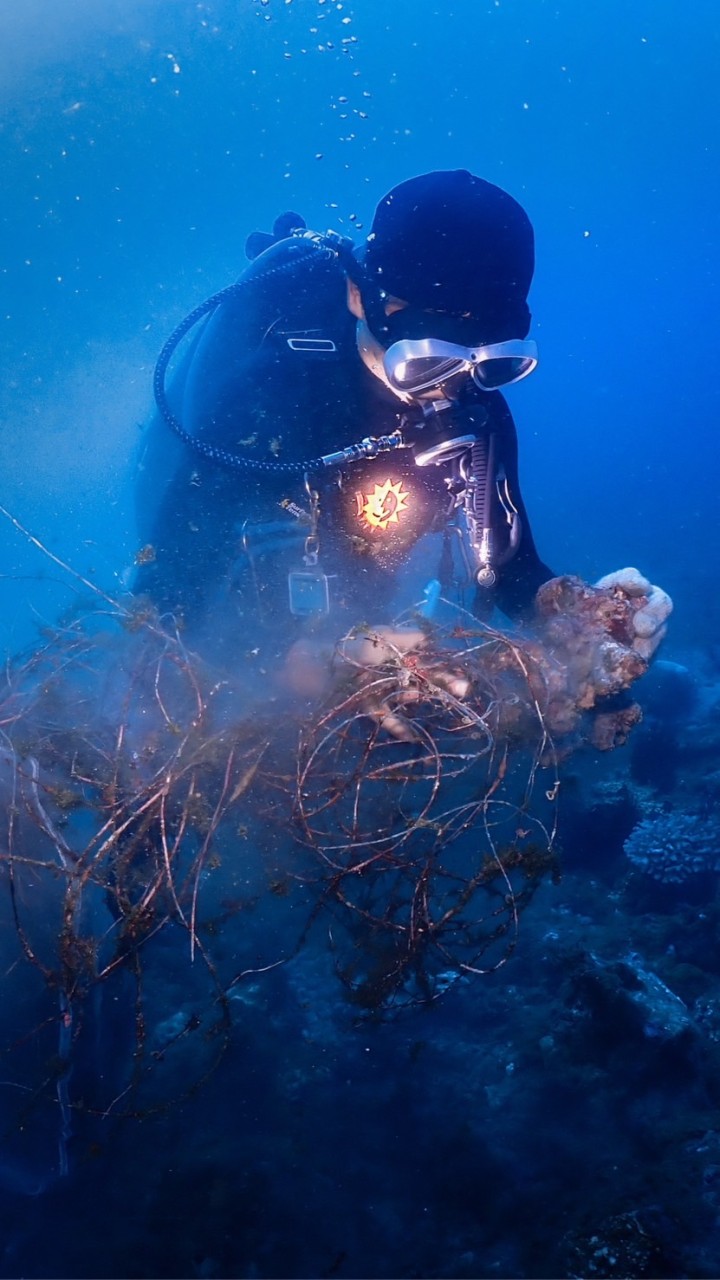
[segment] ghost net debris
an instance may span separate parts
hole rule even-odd
[[[335,919],[330,934],[338,974],[359,1006],[374,1010],[437,999],[456,979],[504,965],[517,943],[519,918],[545,876],[555,874],[559,761],[585,741],[604,749],[622,743],[640,714],[634,703],[612,707],[608,699],[628,687],[647,667],[632,649],[634,602],[617,592],[592,589],[575,578],[554,579],[539,591],[535,636],[513,636],[476,623],[442,630],[429,628],[423,648],[408,655],[376,638],[384,656],[376,666],[348,661],[345,693],[301,734],[294,810],[305,842],[317,859],[324,902]],[[459,687],[469,692],[461,699],[452,691]]]
[[[253,708],[241,686],[216,677],[150,614],[109,608],[48,634],[44,646],[8,669],[0,708],[0,781],[4,828],[0,834],[1,1104],[5,1140],[35,1144],[40,1167],[67,1172],[69,1143],[93,1117],[140,1117],[171,1106],[210,1077],[229,1042],[234,1016],[245,1013],[248,982],[292,958],[309,939],[327,938],[337,973],[354,1003],[374,1015],[435,999],[455,981],[502,965],[515,947],[519,918],[544,877],[555,872],[559,759],[584,741],[610,746],[627,734],[636,714],[631,705],[609,711],[607,697],[630,684],[645,666],[631,648],[632,603],[564,578],[542,588],[534,637],[506,635],[470,621],[449,629],[428,628],[425,646],[370,667],[348,664],[330,702],[304,724]]]
[[[201,1085],[217,1066],[229,1042],[236,957],[223,948],[222,925],[231,918],[242,934],[242,914],[266,888],[261,872],[251,885],[249,869],[237,865],[238,831],[267,741],[257,720],[240,725],[235,708],[232,732],[222,727],[227,690],[186,653],[181,643],[146,619],[98,614],[49,635],[44,646],[6,672],[5,696],[0,707],[0,783],[4,827],[0,836],[0,962],[3,974],[2,1036],[3,1076],[0,1099],[20,1098],[6,1135],[35,1128],[38,1149],[47,1147],[47,1132],[59,1129],[56,1157],[38,1156],[38,1163],[60,1174],[68,1172],[68,1139],[82,1129],[82,1118],[143,1116],[169,1107]]]

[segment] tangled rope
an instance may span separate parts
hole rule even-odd
[[[355,1007],[374,1016],[436,999],[454,982],[504,965],[517,943],[519,919],[545,876],[555,874],[559,761],[584,741],[609,747],[624,739],[638,715],[631,703],[609,711],[608,696],[628,687],[645,666],[632,650],[632,611],[642,603],[561,578],[541,590],[534,638],[508,635],[461,616],[451,628],[430,629],[416,652],[389,651],[382,662],[367,666],[340,656],[339,679],[328,702],[303,723],[249,706],[247,689],[211,672],[147,611],[107,607],[46,635],[43,646],[8,667],[0,703],[0,962],[4,976],[0,1048],[5,1064],[0,1096],[18,1090],[23,1104],[11,1123],[26,1130],[30,1114],[51,1115],[58,1133],[57,1173],[68,1170],[68,1144],[80,1116],[140,1117],[172,1105],[208,1078],[227,1049],[243,983],[291,959],[313,937],[329,947],[336,972]],[[125,1009],[123,1050],[105,1040],[117,1032],[119,1004]],[[399,722],[408,730],[398,737],[387,728]]]
[[[540,590],[537,606],[540,623],[535,638],[517,637],[483,626],[469,616],[444,632],[433,628],[420,649],[410,654],[375,636],[383,660],[367,667],[352,659],[352,644],[338,647],[348,677],[345,691],[301,734],[294,813],[306,844],[319,862],[323,899],[342,929],[331,934],[337,973],[357,1003],[372,1010],[437,999],[457,977],[493,970],[506,962],[516,945],[519,919],[543,878],[556,870],[557,801],[560,787],[559,760],[585,741],[607,748],[624,740],[640,712],[633,703],[609,709],[608,697],[625,689],[647,666],[632,649],[634,604],[618,592],[594,590],[577,579],[556,579]]]

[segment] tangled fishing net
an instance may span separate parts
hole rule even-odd
[[[322,867],[323,898],[344,930],[332,934],[337,972],[357,1002],[371,1008],[432,1000],[461,974],[482,973],[505,962],[516,943],[519,916],[545,875],[554,870],[560,760],[585,742],[604,750],[623,743],[641,711],[635,703],[611,707],[610,700],[647,669],[632,647],[632,617],[639,604],[618,591],[599,591],[572,577],[546,583],[537,595],[537,636],[518,638],[468,619],[446,631],[431,629],[419,651],[403,653],[377,636],[384,660],[370,668],[346,658],[348,680],[344,694],[300,734],[295,815],[305,841]],[[461,700],[453,690],[467,690]]]
[[[57,1172],[67,1171],[67,1140],[87,1116],[142,1116],[171,1105],[208,1078],[224,1053],[248,980],[292,958],[302,945],[328,947],[338,977],[357,1009],[376,1014],[437,998],[460,976],[485,972],[505,962],[516,942],[519,917],[543,878],[554,871],[559,761],[585,741],[606,749],[623,740],[640,714],[631,703],[611,710],[610,696],[628,687],[647,665],[632,649],[632,614],[643,602],[564,577],[541,588],[534,637],[506,635],[464,616],[450,629],[428,627],[424,645],[412,653],[389,650],[372,667],[339,657],[333,695],[308,720],[249,704],[247,689],[211,672],[149,613],[110,607],[48,634],[41,648],[8,668],[0,708],[0,783],[4,812],[0,844],[0,960],[3,976],[0,1048],[4,1059],[2,1089],[18,1094],[13,1133],[59,1123]]]

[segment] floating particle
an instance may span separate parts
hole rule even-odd
[[[372,96],[371,92],[366,90],[362,90],[362,96],[365,98],[371,98]]]
[[[354,222],[358,221],[357,220],[357,215],[354,213],[352,213],[348,215],[349,217],[349,221]]]
[[[591,234],[590,230],[587,229],[583,231],[583,238],[590,238]]]
[[[348,97],[341,94],[338,98],[338,102],[344,104],[348,102]]]
[[[323,159],[323,153],[316,153],[315,156],[315,160],[319,160]]]
[[[356,110],[355,113],[359,118],[364,119],[368,119],[368,113],[363,111]]]

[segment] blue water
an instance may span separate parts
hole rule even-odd
[[[702,689],[693,729],[674,729],[662,751],[676,754],[668,807],[717,771],[718,591],[718,151],[720,18],[715,0],[585,4],[564,0],[341,0],[53,0],[0,10],[0,321],[2,337],[0,504],[55,556],[113,595],[122,589],[138,548],[131,502],[136,451],[150,403],[153,360],[184,313],[239,274],[246,235],[292,207],[312,226],[363,238],[379,196],[401,179],[436,168],[465,167],[508,189],[528,210],[537,234],[537,270],[531,298],[540,369],[508,396],[519,428],[522,486],[541,555],[557,571],[594,577],[632,563],[672,594],[676,609],[664,656],[688,664]],[[717,882],[663,901],[620,898],[623,806],[600,833],[581,803],[568,807],[564,884],[546,887],[525,918],[519,951],[505,970],[450,995],[433,1015],[410,1014],[389,1026],[354,1029],[332,1002],[341,1000],[311,954],[298,977],[261,979],[224,1061],[205,1089],[150,1119],[80,1133],[68,1178],[55,1179],[55,1117],[23,1135],[24,1113],[7,1125],[0,1161],[0,1274],[11,1276],[386,1276],[717,1275],[720,1268],[720,1123],[717,1119]],[[583,1005],[572,957],[589,939],[605,965],[638,950],[693,1013],[687,1041],[655,1044],[651,1027],[615,1026],[601,995]],[[0,520],[0,646],[5,656],[35,643],[39,627],[64,615],[87,589],[4,520]],[[104,1014],[100,1065],[122,1052],[128,1013]],[[585,796],[608,767],[591,760],[574,778]],[[592,1004],[599,1028],[581,1037],[569,1024]],[[630,770],[628,755],[612,764],[614,780]],[[167,990],[167,1018],[181,997]],[[642,1262],[638,1239],[654,1241]]]

